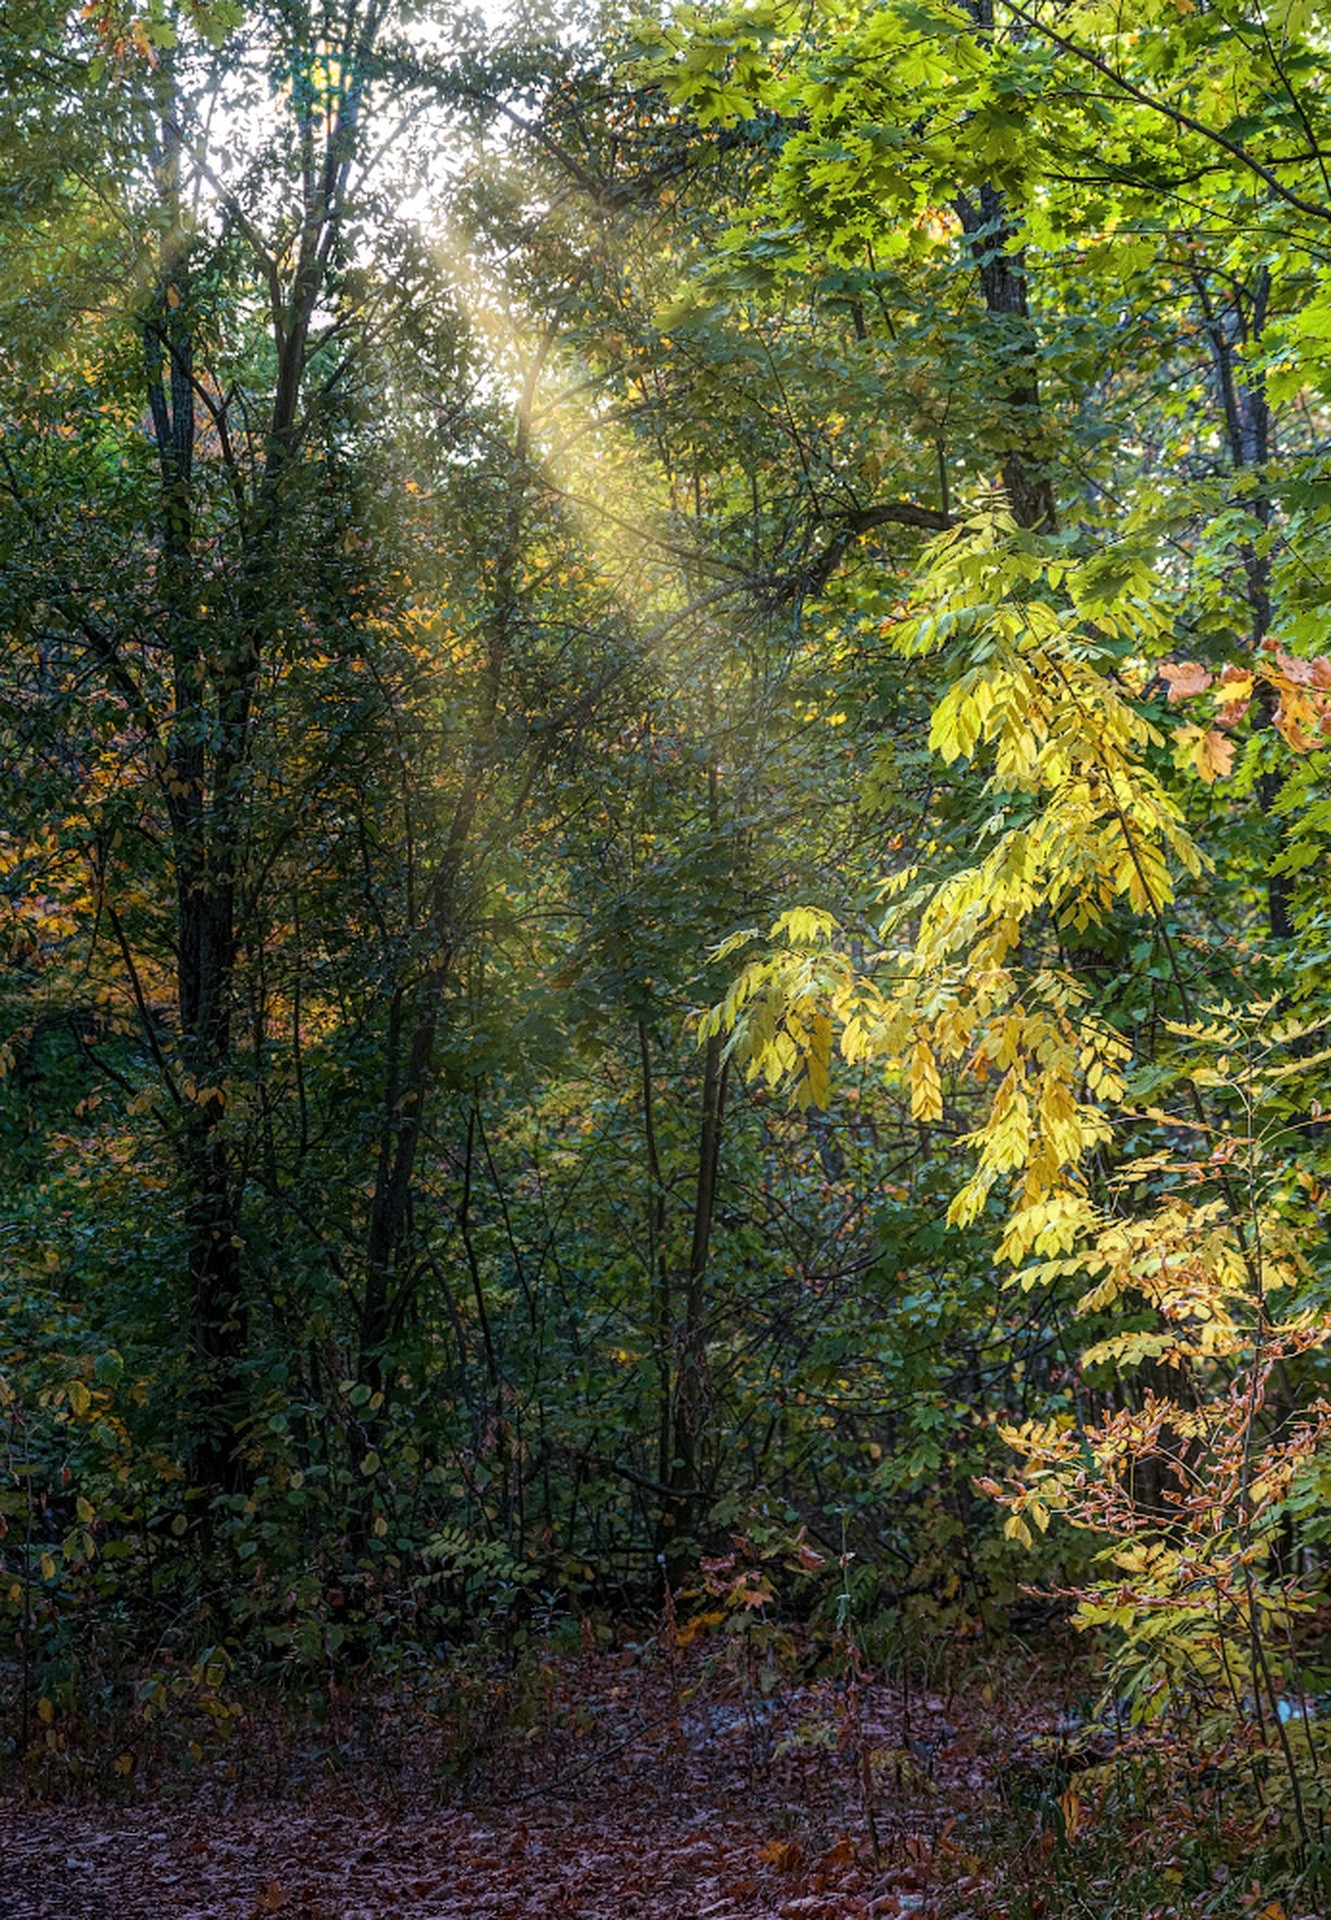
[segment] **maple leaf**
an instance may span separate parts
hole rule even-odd
[[[1238,724],[1247,713],[1252,698],[1254,683],[1252,673],[1249,669],[1230,663],[1224,666],[1219,677],[1218,686],[1223,689],[1224,701],[1216,710],[1214,725],[1226,730]]]
[[[1282,648],[1277,648],[1275,652],[1276,665],[1280,674],[1291,683],[1298,685],[1311,685],[1314,679],[1314,663],[1291,655]]]
[[[1296,754],[1308,753],[1318,743],[1309,728],[1317,724],[1319,717],[1311,702],[1291,691],[1281,702],[1273,715],[1273,723],[1288,745]]]
[[[1204,733],[1197,755],[1196,763],[1200,778],[1209,785],[1218,777],[1228,775],[1232,770],[1234,755],[1234,744],[1213,728]]]
[[[1235,750],[1234,743],[1217,730],[1191,725],[1176,729],[1174,736],[1178,748],[1177,759],[1179,766],[1192,766],[1202,781],[1209,785],[1232,771]]]
[[[1160,677],[1168,683],[1168,700],[1173,705],[1207,690],[1212,683],[1212,676],[1206,668],[1197,662],[1162,663],[1159,668]]]

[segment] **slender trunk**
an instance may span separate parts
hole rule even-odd
[[[1258,271],[1245,304],[1241,290],[1235,292],[1231,305],[1217,309],[1204,276],[1198,272],[1193,279],[1218,391],[1231,465],[1236,475],[1251,474],[1253,484],[1244,491],[1240,502],[1255,522],[1254,535],[1240,546],[1249,610],[1249,643],[1254,653],[1269,632],[1272,616],[1270,555],[1265,537],[1272,517],[1272,501],[1262,478],[1271,454],[1270,409],[1261,372],[1243,363],[1243,349],[1258,346],[1270,301],[1270,271],[1264,267]],[[1292,888],[1289,876],[1267,872],[1267,924],[1274,939],[1293,937]],[[1256,789],[1260,805],[1278,842],[1282,837],[1275,808],[1283,782],[1279,774],[1269,770],[1259,777]],[[1278,697],[1264,681],[1258,685],[1255,700],[1257,725],[1272,730]]]
[[[648,1264],[653,1294],[653,1325],[659,1388],[657,1415],[657,1483],[662,1489],[671,1486],[672,1446],[673,1369],[671,1355],[673,1335],[673,1290],[666,1238],[666,1194],[656,1135],[654,1087],[649,1036],[645,1021],[637,1022],[644,1134],[648,1172],[647,1219]],[[664,1507],[658,1516],[656,1550],[659,1556],[666,1552],[673,1521]]]
[[[143,324],[145,386],[158,462],[160,515],[159,607],[172,665],[173,707],[163,779],[172,837],[177,940],[176,969],[183,1075],[179,1148],[182,1174],[191,1330],[195,1356],[194,1405],[199,1423],[192,1447],[191,1476],[201,1487],[235,1486],[240,1478],[233,1438],[241,1401],[240,1367],[246,1344],[237,1190],[221,1131],[224,1086],[231,1064],[232,992],[236,950],[234,848],[216,838],[205,754],[210,729],[194,550],[193,462],[196,424],[187,222],[181,188],[181,149],[173,68],[168,58],[157,73],[158,145],[155,160],[163,241],[157,281]]]
[[[1050,476],[1038,379],[1039,341],[1030,310],[1025,252],[1014,245],[1017,229],[1003,191],[986,182],[975,196],[959,193],[955,206],[975,264],[986,309],[992,322],[993,352],[1000,371],[1000,391],[1007,410],[1007,434],[1001,457],[1002,478],[1015,519],[1022,528],[1051,532],[1058,530],[1057,508]],[[993,32],[993,0],[964,0],[978,33],[986,37]]]
[[[1057,510],[1048,469],[1038,376],[1038,338],[1030,311],[1024,251],[1014,247],[1015,231],[1003,193],[986,183],[974,198],[960,194],[955,205],[976,267],[986,310],[993,324],[994,351],[1000,370],[1000,395],[1006,410],[1006,442],[1001,455],[1002,477],[1014,517],[1023,528],[1049,532],[1057,531]]]
[[[705,1050],[701,1118],[690,1258],[684,1286],[682,1320],[678,1336],[678,1368],[674,1402],[673,1457],[667,1482],[672,1488],[672,1539],[679,1543],[692,1534],[698,1522],[703,1497],[702,1458],[708,1390],[705,1341],[706,1281],[721,1155],[723,1116],[728,1067],[719,1035],[711,1037]],[[679,1584],[671,1569],[672,1584]]]
[[[411,996],[399,985],[390,1010],[390,1029],[377,1167],[366,1244],[366,1285],[361,1314],[361,1338],[364,1375],[375,1390],[382,1390],[384,1351],[403,1300],[402,1248],[407,1235],[413,1177],[425,1119],[427,1098],[434,1077],[440,1007],[452,972],[453,944],[450,926],[454,901],[454,875],[448,871],[440,873],[432,890],[430,921],[443,940],[441,953],[425,971]],[[404,1041],[402,1030],[405,1009],[412,1013],[410,1037]]]
[[[518,608],[518,565],[529,482],[530,424],[536,385],[556,335],[550,331],[533,357],[518,404],[508,510],[495,571],[494,600],[487,624],[486,665],[479,710],[445,844],[427,896],[422,928],[431,957],[417,981],[396,986],[390,1014],[390,1043],[384,1083],[376,1175],[366,1247],[366,1283],[361,1315],[362,1371],[373,1386],[383,1389],[385,1348],[402,1309],[412,1275],[403,1271],[402,1248],[407,1235],[413,1177],[434,1078],[442,1000],[452,977],[468,907],[464,892],[467,855],[495,752],[495,734]]]

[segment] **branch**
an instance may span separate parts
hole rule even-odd
[[[145,1038],[174,1105],[179,1109],[185,1104],[168,1063],[159,1044],[136,964],[131,953],[120,918],[110,897],[104,875],[97,868],[100,886],[114,934],[124,962]]]
[[[253,251],[263,270],[268,287],[274,325],[281,333],[284,302],[277,262],[267,249],[258,230],[243,209],[238,198],[174,119],[165,116],[164,123],[190,157],[202,177],[217,195],[226,212]]]
[[[737,572],[734,566],[702,551],[673,542],[646,526],[627,519],[600,503],[558,485],[545,474],[537,471],[532,477],[551,495],[590,512],[639,540],[650,544],[660,551],[726,579],[735,579]]]
[[[1225,152],[1260,179],[1285,203],[1318,221],[1331,221],[1331,205],[1320,205],[1306,200],[1283,184],[1275,174],[1240,144],[1179,108],[1159,99],[1127,79],[1093,51],[1062,35],[1014,0],[1008,0],[1009,10],[1028,27],[1047,38],[1057,47],[1088,65],[1112,84],[1150,110],[1166,118],[1179,127],[1196,133]]]
[[[908,502],[887,502],[873,507],[853,510],[846,514],[825,548],[806,566],[794,570],[775,584],[783,597],[820,591],[828,582],[854,543],[865,534],[885,525],[899,525],[925,532],[945,532],[956,523],[949,513]]]

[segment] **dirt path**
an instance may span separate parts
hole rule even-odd
[[[783,1685],[770,1700],[716,1680],[681,1688],[660,1668],[611,1661],[577,1663],[538,1738],[509,1744],[470,1805],[407,1755],[386,1772],[383,1758],[293,1796],[264,1791],[256,1755],[246,1783],[208,1780],[197,1799],[107,1807],[0,1802],[0,1920],[421,1920],[843,1920],[966,1912],[968,1838],[993,1801],[995,1776],[1022,1730],[997,1728],[988,1702],[932,1696],[905,1701],[891,1686]],[[245,1733],[234,1750],[245,1774]]]

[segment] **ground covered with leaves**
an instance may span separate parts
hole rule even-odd
[[[145,1764],[96,1796],[59,1794],[53,1777],[0,1805],[0,1915],[5,1920],[381,1920],[564,1920],[853,1920],[917,1913],[926,1920],[1021,1920],[1055,1912],[1260,1913],[1267,1920],[1294,1918],[1214,1854],[1202,1898],[1182,1827],[1171,1856],[1168,1813],[1142,1808],[1154,1836],[1151,1884],[1175,1900],[1125,1906],[1137,1861],[1121,1822],[1107,1848],[1095,1838],[1084,1735],[1073,1731],[1067,1668],[1051,1660],[1018,1688],[971,1677],[964,1686],[928,1688],[848,1670],[763,1688],[764,1668],[651,1646],[588,1656],[543,1670],[537,1719],[510,1725],[460,1778],[447,1778],[448,1739],[403,1704],[342,1697],[317,1744],[255,1714],[243,1720],[223,1760],[208,1759],[187,1786]]]
[[[954,1912],[965,1886],[965,1837],[995,1793],[995,1767],[1036,1737],[1035,1715],[1000,1721],[982,1698],[906,1689],[895,1683],[822,1678],[765,1692],[745,1675],[698,1660],[673,1665],[649,1648],[580,1660],[552,1675],[540,1726],[502,1743],[467,1784],[440,1783],[437,1746],[389,1714],[346,1703],[323,1748],[283,1754],[258,1724],[235,1735],[228,1764],[208,1771],[198,1793],[173,1790],[96,1805],[9,1798],[0,1816],[5,1920],[246,1920],[280,1912],[295,1920],[381,1920],[390,1913],[430,1920],[583,1917],[587,1920],[759,1920],[759,1916],[843,1916],[936,1911],[943,1862]]]

